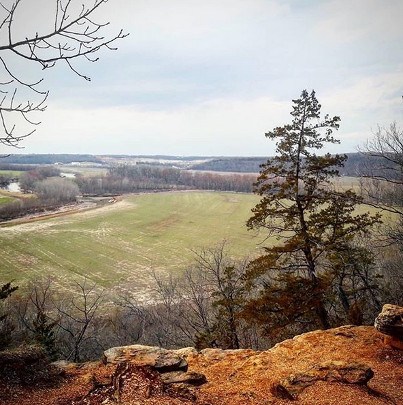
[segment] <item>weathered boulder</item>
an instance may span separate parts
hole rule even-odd
[[[403,307],[397,306],[398,305],[385,304],[382,309],[382,311],[375,320],[374,325],[377,330],[382,333],[388,336],[384,342],[393,347],[398,349],[403,350]]]
[[[134,365],[143,366],[150,366],[161,373],[175,371],[187,371],[188,365],[186,360],[174,350],[169,350],[157,347],[137,345],[117,347],[109,349],[104,352],[103,361],[106,365],[108,363],[117,364],[127,362]]]
[[[319,381],[341,382],[342,383],[349,384],[366,385],[368,381],[372,378],[374,374],[370,367],[363,364],[353,363],[349,363],[338,361],[330,361],[318,365],[303,372],[295,374],[292,374],[273,387],[273,393],[279,397],[292,400],[297,399],[298,395],[307,387]]]
[[[115,347],[104,352],[103,363],[117,364],[117,371],[122,369],[124,374],[115,372],[115,379],[125,380],[128,372],[133,375],[141,371],[144,372],[148,370],[149,375],[159,375],[158,380],[163,384],[166,395],[194,400],[195,396],[194,388],[207,382],[206,377],[202,374],[194,372],[187,372],[188,364],[185,358],[196,355],[197,351],[193,348],[185,348],[177,350],[169,350],[157,347],[138,345],[130,345],[132,346]],[[120,390],[114,389],[115,394]]]

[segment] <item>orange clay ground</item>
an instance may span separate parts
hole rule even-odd
[[[121,395],[109,395],[105,386],[112,381],[110,377],[117,367],[111,364],[105,365],[100,362],[65,367],[65,374],[52,385],[39,385],[32,387],[11,386],[4,383],[0,384],[0,405],[69,405],[99,404],[148,405],[162,404],[173,405],[185,404],[214,405],[264,405],[271,404],[348,405],[403,404],[403,352],[386,346],[383,341],[383,336],[372,327],[346,326],[326,331],[314,331],[283,342],[268,351],[260,352],[249,350],[225,351],[217,349],[207,349],[201,353],[187,355],[189,370],[204,374],[209,382],[191,390],[185,396],[180,389],[168,390],[164,389],[157,373],[144,370],[126,376],[118,382]],[[274,387],[285,378],[301,373],[327,362],[349,364],[363,364],[371,368],[374,374],[367,385],[352,384],[330,381],[318,381],[302,390],[295,400],[281,398],[275,392]]]

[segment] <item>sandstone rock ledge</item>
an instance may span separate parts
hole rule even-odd
[[[385,343],[390,346],[398,349],[403,350],[403,307],[397,306],[398,305],[385,304],[382,309],[382,311],[375,320],[374,326],[377,330],[386,335],[387,336],[383,338]]]
[[[346,326],[330,330],[310,332],[280,343],[268,351],[237,350],[227,351],[216,349],[208,349],[198,352],[193,349],[173,351],[134,345],[123,348],[115,348],[106,352],[104,362],[76,365],[63,365],[64,377],[54,385],[10,386],[0,380],[0,405],[29,405],[33,404],[50,405],[118,404],[125,405],[186,405],[190,404],[209,405],[266,405],[270,404],[353,405],[403,404],[403,351],[384,345],[382,334],[372,327]]]

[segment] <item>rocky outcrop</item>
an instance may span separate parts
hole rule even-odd
[[[158,347],[138,345],[131,345],[111,348],[105,351],[102,360],[102,366],[91,363],[80,365],[75,365],[71,363],[61,362],[53,363],[68,374],[77,373],[84,374],[86,383],[90,385],[85,394],[74,397],[69,404],[84,405],[112,404],[116,403],[128,405],[136,404],[193,404],[196,400],[198,387],[206,383],[207,379],[204,374],[188,370],[188,363],[185,359],[198,354],[194,348],[185,348],[177,350],[169,350]]]
[[[194,349],[170,350],[136,345],[112,349],[105,352],[104,361],[81,364],[56,363],[65,373],[57,384],[45,387],[34,384],[17,386],[0,379],[0,405],[7,405],[74,405],[98,405],[105,404],[138,405],[282,405],[290,404],[309,405],[369,404],[374,405],[403,404],[403,352],[382,344],[382,334],[373,327],[351,325],[333,329],[313,331],[282,342],[267,351],[206,349],[198,352]],[[165,371],[179,365],[180,370]],[[155,367],[161,366],[162,372],[157,371]]]
[[[374,327],[380,332],[388,336],[384,340],[386,344],[393,347],[398,349],[403,350],[403,307],[397,306],[398,305],[385,304],[382,309],[382,311],[375,320]]]
[[[161,373],[173,371],[182,371],[186,372],[188,368],[188,364],[183,353],[183,349],[179,353],[173,350],[169,350],[157,347],[138,345],[131,345],[129,346],[116,347],[106,350],[104,353],[103,359],[104,363],[118,364],[123,362],[127,362],[134,365],[143,366],[149,366]]]
[[[366,385],[370,379],[375,375],[369,366],[363,364],[343,362],[341,361],[330,361],[315,366],[303,372],[292,374],[273,387],[273,391],[275,395],[281,398],[295,400],[301,392],[318,381],[338,382],[346,384]]]
[[[138,366],[126,362],[122,362],[117,365],[109,383],[105,384],[98,384],[95,382],[94,387],[83,397],[75,399],[72,403],[79,405],[120,404],[141,404],[149,402],[153,404],[165,404],[176,403],[176,399],[181,404],[192,403],[196,397],[191,388],[182,384],[178,385],[171,385],[167,386],[160,373],[150,366]]]
[[[131,392],[132,397],[137,395],[147,398],[151,396],[161,398],[165,395],[171,398],[181,398],[185,400],[193,401],[196,397],[194,387],[204,385],[207,381],[205,374],[188,371],[188,366],[187,357],[198,354],[194,348],[185,348],[177,350],[169,350],[158,347],[145,346],[141,345],[132,345],[112,348],[104,352],[103,361],[104,364],[116,364],[118,365],[112,379],[112,383],[96,389],[107,395],[110,400],[119,396],[120,401],[127,391]],[[136,382],[139,375],[143,375],[143,392],[139,390]],[[97,396],[99,392],[94,392],[89,394]]]

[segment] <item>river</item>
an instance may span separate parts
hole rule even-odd
[[[21,189],[18,181],[14,181],[4,187],[0,187],[1,188],[8,191],[13,192],[21,192]],[[75,178],[75,174],[73,173],[61,172],[60,175],[60,177],[65,178]]]

